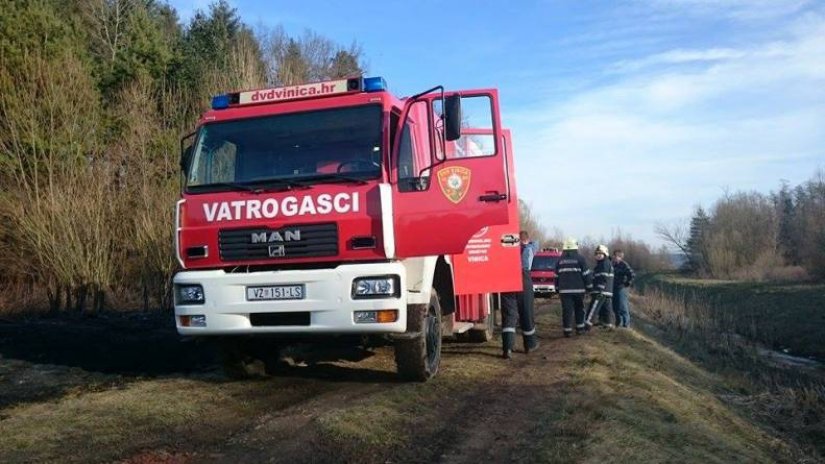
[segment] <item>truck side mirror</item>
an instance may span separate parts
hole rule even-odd
[[[193,132],[183,136],[180,140],[180,150],[181,155],[180,160],[180,166],[181,170],[185,175],[189,175],[189,169],[191,162],[192,153],[193,149],[193,145],[190,140],[197,134],[197,132]]]
[[[446,141],[453,141],[458,140],[461,136],[461,123],[462,119],[461,110],[461,97],[458,95],[450,95],[445,98],[444,107],[445,129],[445,137]]]
[[[192,144],[183,149],[180,160],[180,167],[182,172],[186,175],[188,175],[188,173],[192,155],[193,148]]]

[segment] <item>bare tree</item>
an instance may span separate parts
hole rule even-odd
[[[290,37],[280,25],[274,28],[260,28],[257,32],[258,39],[261,44],[262,54],[266,69],[267,81],[270,85],[292,85],[307,82],[359,75],[363,72],[362,58],[363,52],[357,43],[351,44],[349,48],[343,48],[327,38],[309,29],[299,38]]]
[[[685,259],[690,259],[690,250],[688,249],[689,229],[683,222],[680,222],[669,225],[669,226],[663,223],[657,223],[655,226],[655,232],[658,237],[666,243],[676,249],[684,255]]]
[[[137,0],[87,0],[80,5],[84,18],[89,25],[89,32],[93,48],[97,49],[101,55],[106,57],[109,62],[113,63],[116,59],[123,46],[124,36],[129,14],[136,4]]]

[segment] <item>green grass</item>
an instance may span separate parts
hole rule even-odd
[[[690,301],[698,300],[707,304],[718,318],[729,323],[732,330],[743,336],[753,339],[776,349],[787,349],[791,354],[825,360],[825,284],[750,283],[744,282],[690,279],[674,275],[647,275],[638,280],[640,288],[655,286],[671,295],[679,295]]]

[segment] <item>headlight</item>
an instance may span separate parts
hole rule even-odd
[[[368,277],[358,278],[353,281],[352,290],[352,297],[356,299],[361,298],[369,298],[393,296],[400,297],[399,286],[399,276],[377,276],[375,277]]]
[[[197,284],[193,285],[176,285],[175,290],[175,294],[176,304],[182,305],[201,304],[205,303],[205,298],[202,286]]]

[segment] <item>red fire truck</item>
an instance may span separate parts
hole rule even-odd
[[[489,89],[447,92],[440,86],[407,98],[393,97],[382,78],[357,77],[318,83],[216,95],[196,131],[181,140],[182,193],[176,209],[176,251],[182,270],[174,276],[176,326],[180,335],[218,340],[226,373],[237,377],[249,374],[252,364],[269,366],[283,345],[300,341],[366,340],[378,338],[393,343],[398,372],[405,379],[426,380],[438,372],[442,336],[468,332],[470,340],[483,341],[491,339],[497,293],[519,290],[518,217],[511,135],[501,124],[497,90]]]
[[[530,274],[533,285],[534,293],[536,297],[551,298],[556,291],[555,284],[555,267],[561,256],[561,252],[555,248],[545,248],[538,252],[535,257],[532,264]]]

